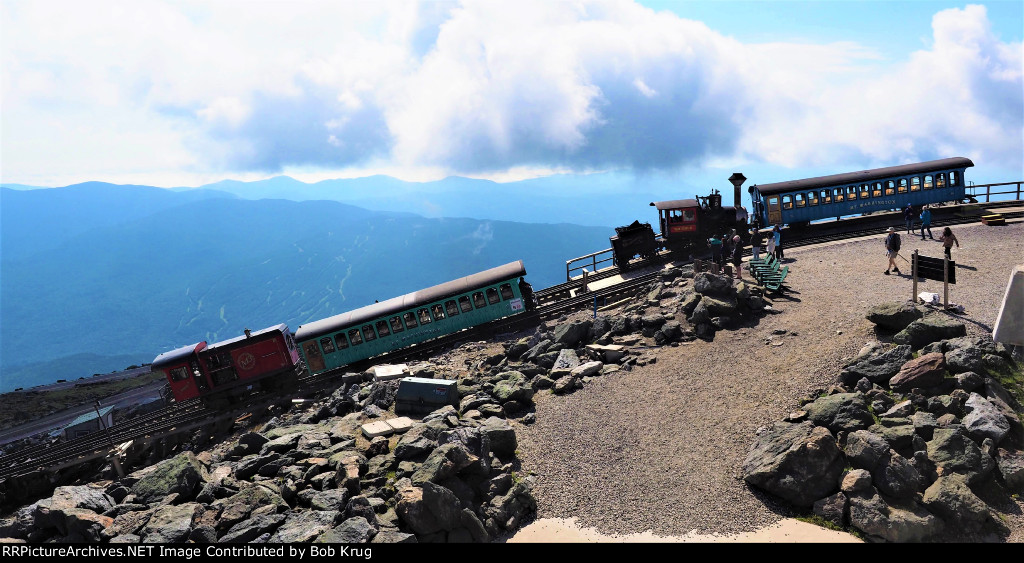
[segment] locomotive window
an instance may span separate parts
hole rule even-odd
[[[911,180],[911,185],[910,189],[912,192],[921,190],[920,189],[920,177],[912,177]]]
[[[831,192],[828,190],[821,190],[821,201],[823,205],[832,203]]]
[[[335,337],[335,342],[337,350],[342,350],[348,348],[349,346],[348,342],[344,334],[345,333],[338,333]]]
[[[373,325],[364,325],[362,328],[362,333],[365,341],[368,342],[376,339],[377,335],[374,332]]]
[[[459,314],[458,307],[455,300],[450,300],[445,303],[445,309],[449,317],[451,317]]]
[[[907,181],[905,178],[899,180],[898,189],[898,193],[907,193],[908,189],[907,188]]]
[[[486,289],[487,299],[489,304],[495,304],[501,301],[498,292],[495,288],[491,287]]]
[[[473,309],[472,305],[468,296],[461,296],[459,299],[459,305],[463,313],[464,312],[469,312]]]
[[[806,203],[803,194],[795,194],[794,197],[795,205],[800,208],[805,207]]]
[[[924,176],[923,188],[926,189],[932,189],[933,185],[933,178],[931,175],[928,175]]]
[[[441,320],[445,318],[445,314],[442,305],[437,304],[430,307],[433,314],[435,320]]]
[[[843,193],[843,189],[841,188],[836,188],[833,190],[834,198],[835,202],[842,202],[844,199]]]
[[[348,337],[352,345],[358,345],[362,344],[363,340],[361,335],[359,329],[353,329],[348,331]]]
[[[397,316],[390,318],[391,330],[392,333],[397,333],[401,332],[405,329],[402,324],[401,318]]]
[[[187,367],[183,366],[182,367],[174,368],[170,370],[170,376],[172,381],[180,381],[188,379],[189,375]]]
[[[484,307],[487,305],[486,301],[482,292],[476,292],[472,295],[474,307],[478,309]]]
[[[955,186],[959,185],[960,180],[959,179],[959,174],[955,171],[951,171],[949,178],[949,186]]]
[[[888,196],[895,195],[895,181],[890,180],[885,183],[885,195]]]
[[[376,326],[377,332],[381,337],[389,336],[391,332],[388,327],[388,322],[385,320],[381,320],[376,322]]]
[[[333,353],[335,350],[335,348],[331,338],[329,337],[325,337],[320,339],[320,344],[325,354],[326,353]]]
[[[419,309],[418,314],[420,324],[424,325],[428,324],[432,322],[428,309],[424,308],[423,309]]]
[[[946,187],[946,173],[941,173],[936,175],[936,187],[941,189]]]
[[[506,283],[500,286],[499,288],[502,300],[508,300],[514,298],[514,293],[512,289],[510,284]]]
[[[818,197],[816,192],[808,192],[807,197],[808,205],[813,206],[818,205]]]
[[[871,197],[871,195],[869,192],[869,185],[867,184],[864,184],[860,185],[860,197],[861,199],[865,199]]]
[[[696,218],[696,211],[693,209],[684,209],[683,212],[683,222],[693,222]]]
[[[413,312],[408,312],[403,315],[404,321],[407,327],[411,329],[418,327],[416,316]]]
[[[857,199],[857,190],[856,186],[848,186],[846,189],[847,193],[846,195],[848,201],[852,201]]]

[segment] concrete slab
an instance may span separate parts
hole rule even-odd
[[[607,345],[591,344],[586,346],[587,349],[593,352],[605,362],[616,363],[626,354],[627,350],[625,346],[619,345]]]
[[[377,421],[365,424],[361,426],[361,431],[366,437],[371,439],[380,436],[389,436],[395,432],[393,428],[389,425],[387,421]]]
[[[407,364],[396,364],[394,365],[389,365],[377,366],[373,368],[375,381],[384,381],[401,378],[406,376],[410,373]]]
[[[414,421],[408,417],[402,416],[385,421],[394,431],[396,433],[403,433],[409,430],[414,425]]]

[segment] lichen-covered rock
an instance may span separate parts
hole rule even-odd
[[[491,417],[484,421],[481,427],[481,431],[486,434],[489,443],[490,451],[501,457],[513,455],[518,445],[514,429],[509,424],[507,420],[496,417]]]
[[[990,518],[990,512],[986,504],[972,492],[967,485],[965,476],[957,474],[941,475],[925,492],[922,499],[923,504],[932,512],[940,516],[949,523],[968,526],[981,524]]]
[[[726,296],[733,293],[733,283],[730,277],[723,275],[713,274],[709,272],[702,272],[695,275],[693,285],[694,291],[705,296]]]
[[[998,450],[997,459],[997,465],[999,470],[1008,489],[1015,491],[1024,491],[1024,452],[1018,451],[1013,451],[1002,448]]]
[[[296,511],[287,513],[284,520],[273,533],[269,539],[269,543],[305,543],[310,542],[333,527],[341,517],[338,511],[305,510],[307,511]]]
[[[182,543],[187,540],[192,528],[193,521],[203,513],[203,507],[197,503],[187,503],[180,505],[167,505],[158,507],[138,533],[146,543]]]
[[[376,534],[376,529],[370,525],[366,519],[362,517],[352,517],[345,520],[340,524],[333,528],[321,534],[315,541],[315,543],[333,543],[350,544],[367,543],[371,541]]]
[[[927,443],[927,457],[935,465],[942,475],[956,473],[967,475],[969,483],[974,483],[990,473],[994,467],[995,463],[991,456],[981,450],[975,442],[971,440],[962,426],[953,426],[945,428],[938,428],[934,430],[932,440]]]
[[[804,406],[810,420],[819,426],[823,426],[834,432],[843,431],[850,432],[867,428],[875,421],[866,407],[864,394],[858,393],[838,393],[836,394],[823,396]]]
[[[592,326],[592,320],[585,320],[568,323],[564,323],[556,327],[554,331],[554,338],[555,342],[564,347],[573,348],[580,344],[589,333]]]
[[[853,467],[873,471],[888,454],[890,447],[884,438],[867,430],[858,430],[848,434],[844,446],[844,451],[849,461]]]
[[[913,349],[917,350],[930,343],[942,340],[960,337],[966,335],[966,327],[964,323],[951,316],[941,313],[933,313],[913,322],[893,337],[893,343],[910,345]]]
[[[794,424],[781,422],[774,424],[770,431],[758,437],[747,456],[743,466],[744,479],[751,484],[783,498],[795,505],[806,507],[835,491],[844,463],[834,439],[828,431],[809,422]]]
[[[942,531],[944,527],[942,520],[929,512],[923,507],[912,501],[905,502],[898,505],[888,503],[872,489],[849,497],[849,505],[850,525],[867,534],[897,543],[918,542],[934,536]]]
[[[830,496],[819,500],[813,504],[812,509],[814,514],[838,526],[846,526],[845,515],[847,504],[847,498],[842,492],[838,492]]]
[[[131,492],[135,497],[137,501],[147,504],[160,501],[172,493],[177,493],[182,501],[192,499],[199,489],[210,477],[207,468],[198,460],[193,452],[187,451],[161,463],[155,469],[144,476],[131,487]]]
[[[891,346],[887,347],[879,343],[875,343],[865,347],[858,356],[840,370],[840,379],[846,385],[852,385],[862,378],[866,378],[871,383],[887,384],[890,379],[897,374],[905,363],[913,358],[913,352],[910,346]]]
[[[888,459],[878,464],[872,474],[875,486],[880,492],[895,498],[910,498],[922,488],[923,482],[919,473],[909,461],[895,452],[890,452]]]
[[[908,302],[901,302],[878,305],[870,309],[866,316],[867,320],[886,330],[893,331],[900,331],[906,328],[910,323],[923,317],[923,312],[913,304]]]
[[[502,372],[497,377],[501,379],[494,387],[492,393],[495,399],[502,404],[512,401],[517,401],[524,403],[531,401],[534,393],[530,380],[523,374],[517,371]]]

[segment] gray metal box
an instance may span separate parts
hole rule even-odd
[[[395,397],[396,413],[401,412],[428,413],[447,405],[458,406],[458,399],[457,382],[452,380],[442,380],[422,378],[406,377],[401,380]]]

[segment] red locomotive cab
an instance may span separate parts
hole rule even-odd
[[[199,353],[206,349],[207,343],[204,341],[197,344],[187,346],[164,353],[154,359],[151,369],[155,371],[161,371],[168,380],[171,391],[176,401],[180,402],[198,397],[206,393],[209,387],[207,381],[200,370]]]
[[[291,334],[286,325],[282,324],[255,332],[246,330],[244,335],[211,345],[199,355],[202,368],[209,375],[212,391],[216,391],[245,386],[275,376],[293,374],[299,365],[299,356]]]
[[[698,229],[698,217],[697,208],[684,208],[680,209],[667,210],[668,220],[668,228],[667,232],[669,236],[674,234],[691,233],[695,233]]]
[[[689,239],[699,231],[700,206],[697,199],[685,199],[656,202],[650,204],[658,210],[662,236],[665,240],[670,241],[677,239]]]

